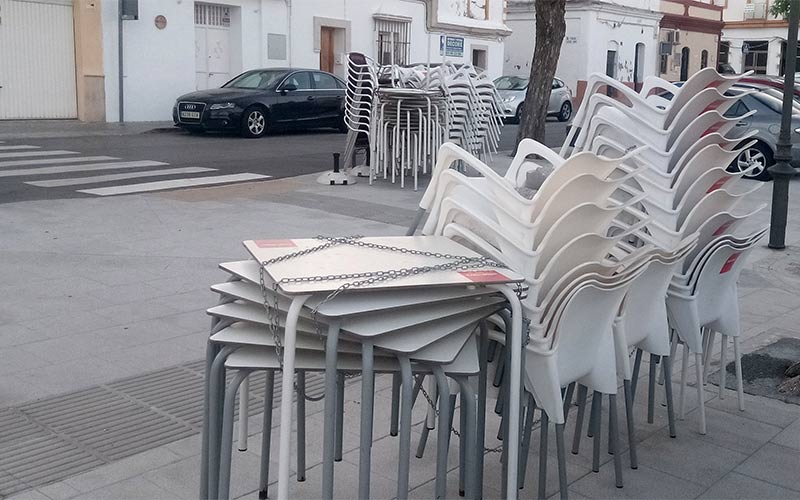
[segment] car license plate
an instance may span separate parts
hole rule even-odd
[[[181,111],[180,113],[180,117],[182,118],[195,119],[199,119],[200,117],[200,112],[190,111]]]

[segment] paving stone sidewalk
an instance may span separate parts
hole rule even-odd
[[[334,234],[403,235],[421,194],[383,182],[332,187],[315,184],[313,175],[260,183],[113,198],[53,200],[2,205],[0,218],[0,289],[5,300],[0,304],[0,407],[12,412],[38,400],[119,385],[118,380],[142,378],[149,372],[165,373],[203,358],[208,321],[203,311],[217,300],[207,287],[226,278],[216,267],[219,262],[247,258],[241,240]],[[738,412],[734,393],[720,401],[714,385],[707,385],[708,435],[698,435],[693,390],[687,392],[687,420],[679,421],[677,440],[667,437],[665,412],[660,407],[654,424],[647,424],[643,396],[636,401],[639,470],[625,469],[625,489],[613,488],[613,464],[605,463],[598,474],[591,473],[591,446],[586,439],[579,455],[568,455],[570,491],[572,498],[800,498],[797,473],[800,469],[800,407],[749,395],[746,412]],[[11,494],[13,499],[119,498],[197,498],[199,475],[199,436],[194,429],[188,436],[56,481],[30,481],[28,489]],[[792,216],[800,206],[800,182],[792,182],[787,251],[775,252],[763,245],[754,252],[741,279],[742,346],[746,353],[782,337],[800,337],[800,220]],[[358,457],[358,385],[346,389],[345,456],[336,469],[338,499],[355,497]],[[377,499],[394,497],[397,441],[388,435],[388,415],[377,413],[373,454],[373,493]],[[249,450],[234,453],[233,497],[256,498],[261,416],[251,416]],[[308,481],[292,484],[292,498],[319,497],[322,417],[319,404],[308,404]],[[435,434],[431,434],[424,459],[412,459],[413,498],[432,498]],[[499,498],[501,466],[495,455],[487,457],[485,497]],[[6,437],[0,437],[0,485],[20,464],[2,454]],[[537,463],[535,451],[530,460],[523,498],[535,496]],[[457,442],[453,440],[450,494],[457,498]],[[379,412],[388,411],[388,383],[379,381]],[[551,449],[549,494],[557,492],[555,449]],[[425,410],[421,403],[415,407],[414,446]],[[751,203],[769,202],[770,188],[768,184]],[[497,420],[490,415],[487,436],[495,436]],[[767,210],[748,224],[766,224]],[[74,418],[79,422],[86,409],[77,405]],[[539,450],[536,436],[531,449]]]

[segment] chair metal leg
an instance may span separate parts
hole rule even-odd
[[[488,363],[492,363],[494,361],[495,357],[499,344],[498,342],[493,341],[489,341],[489,347],[488,351],[487,360]]]
[[[494,387],[499,387],[503,379],[506,357],[506,348],[502,345],[498,345],[496,356],[498,357],[498,359],[494,377],[492,383]]]
[[[592,398],[592,405],[590,410],[589,421],[587,429],[587,437],[591,439],[594,435],[595,431],[596,406],[598,404],[602,404],[602,401],[597,401],[593,391]]]
[[[548,444],[548,435],[549,419],[547,414],[543,409],[541,413],[540,432],[539,463],[539,472],[537,498],[540,500],[546,499],[547,458]]]
[[[630,465],[631,469],[638,469],[637,447],[635,435],[635,431],[633,409],[633,402],[631,396],[631,381],[627,380],[623,380],[623,384],[627,427],[628,438],[630,451]]]
[[[574,383],[569,384],[566,391],[563,402],[563,412],[565,421],[568,417],[569,411],[572,401],[576,382],[572,382]]]
[[[724,400],[726,384],[726,364],[727,336],[722,333],[720,340],[720,370],[719,391],[718,396],[720,400]]]
[[[219,474],[218,493],[216,498],[220,500],[228,500],[230,493],[230,481],[232,454],[233,434],[234,406],[238,387],[248,375],[250,371],[242,370],[238,370],[226,391],[223,413],[223,421],[221,435]]]
[[[706,360],[705,358],[703,373],[703,386],[707,385],[707,380],[708,372],[713,351],[713,347],[716,335],[716,331],[708,329],[708,346],[705,352]],[[724,335],[721,336],[724,337]]]
[[[344,373],[339,372],[337,375],[336,410],[336,439],[334,457],[334,461],[338,462],[342,461],[343,449],[343,431],[344,409],[344,396],[345,382]]]
[[[401,399],[399,439],[400,439],[399,448],[398,473],[397,494],[398,500],[404,500],[408,497],[409,485],[410,449],[411,431],[413,379],[410,359],[407,357],[399,357],[402,378],[401,391]]]
[[[571,452],[576,455],[579,453],[580,441],[581,440],[583,423],[587,400],[587,396],[588,388],[583,385],[579,385],[577,394],[578,410],[574,432],[572,448]]]
[[[634,363],[632,373],[631,396],[632,400],[635,400],[636,389],[637,387],[641,365],[643,351],[637,347],[636,351]]]
[[[262,431],[261,458],[259,489],[259,500],[264,500],[268,499],[269,470],[271,442],[272,419],[274,392],[274,371],[268,370],[266,373],[266,380],[264,398],[264,407]]]
[[[568,487],[566,469],[566,455],[564,437],[564,432],[565,424],[555,424],[557,451],[559,482],[559,491],[561,500],[568,500]]]
[[[681,376],[679,394],[679,419],[684,420],[685,418],[685,402],[686,380],[688,368],[688,358],[689,354],[688,345],[684,343],[682,353],[682,360]]]
[[[702,354],[698,353],[696,356],[696,366],[697,390],[699,414],[699,430],[700,434],[705,435],[706,433],[706,420],[704,400],[704,391],[702,383]]]
[[[249,378],[245,378],[240,387],[239,392],[239,417],[238,440],[238,445],[237,447],[239,451],[246,451],[247,449],[248,436],[249,404]]]
[[[647,422],[651,424],[654,422],[655,389],[656,376],[656,369],[659,358],[660,357],[654,354],[650,354],[648,385],[648,395],[647,418]]]
[[[735,368],[737,381],[737,388],[738,406],[740,411],[744,411],[744,401],[743,380],[741,358],[741,354],[739,342],[739,337],[735,336],[733,339]]]
[[[520,456],[518,466],[518,488],[523,490],[525,481],[527,465],[530,449],[530,443],[534,418],[536,407],[532,394],[528,394],[528,400],[523,429]]]
[[[590,427],[592,427],[593,439],[593,459],[592,472],[599,472],[600,449],[601,443],[601,426],[602,396],[600,392],[594,391],[593,393],[591,422],[590,423]]]
[[[460,397],[459,420],[459,496],[465,496],[466,469],[467,451],[467,444],[466,425],[467,415],[465,407],[464,395],[462,391],[459,396]]]
[[[297,386],[297,482],[303,482],[306,478],[306,459],[305,455],[306,451],[305,420],[305,370],[297,370],[296,382]]]
[[[672,357],[662,357],[662,371],[664,375],[665,382],[664,386],[668,417],[669,434],[671,438],[676,438],[676,427],[674,409],[672,377]]]
[[[621,453],[619,453],[618,424],[616,398],[616,394],[609,394],[609,419],[610,423],[609,434],[612,445],[614,457],[615,479],[616,488],[623,488],[622,466]]]
[[[399,374],[393,374],[392,377],[391,404],[390,431],[390,436],[398,436],[399,409],[399,394],[401,382],[401,378]]]
[[[374,402],[374,354],[373,345],[365,341],[362,345],[362,374],[360,431],[359,474],[359,488],[358,499],[370,499],[371,453],[373,430]]]

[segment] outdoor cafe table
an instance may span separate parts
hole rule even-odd
[[[278,292],[292,299],[287,312],[284,335],[279,447],[278,500],[287,500],[289,496],[289,466],[296,337],[298,317],[305,304],[314,296],[323,299],[354,279],[295,281],[286,281],[291,279],[396,270],[443,264],[443,259],[432,254],[480,257],[477,253],[447,238],[439,236],[403,236],[399,237],[369,237],[356,239],[367,244],[425,252],[425,255],[350,244],[335,244],[326,248],[276,262],[277,258],[326,244],[324,239],[247,240],[244,245],[253,258],[261,263],[273,261],[264,267],[264,277]],[[485,266],[466,270],[440,270],[380,281],[351,288],[346,294],[363,293],[363,301],[370,301],[381,292],[439,287],[446,294],[446,287],[471,286],[487,286],[505,296],[511,310],[512,325],[507,345],[520,347],[511,351],[508,426],[508,443],[518,443],[521,387],[522,312],[516,285],[523,281],[523,277],[506,268]],[[325,394],[334,394],[336,385],[336,344],[338,336],[338,323],[334,322],[329,329],[326,351]],[[325,418],[323,461],[331,468],[323,472],[324,497],[332,496],[332,461],[334,442],[334,418]],[[518,446],[507,447],[507,485],[517,485]],[[330,397],[325,397],[325,417],[335,412]],[[508,486],[508,498],[516,498],[517,487]],[[334,307],[325,314],[330,317],[336,314]],[[347,309],[339,309],[339,314],[345,315]]]

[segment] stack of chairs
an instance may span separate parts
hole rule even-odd
[[[735,234],[737,226],[764,207],[747,212],[734,209],[761,188],[726,170],[751,137],[729,138],[729,131],[741,117],[727,118],[723,115],[737,100],[724,92],[738,80],[706,68],[680,86],[650,78],[640,94],[602,75],[592,75],[587,94],[560,155],[533,141],[524,140],[504,177],[470,154],[449,145],[443,146],[429,187],[419,206],[428,219],[421,225],[423,234],[445,234],[467,244],[528,277],[529,292],[523,308],[531,324],[531,341],[526,347],[526,388],[531,394],[522,446],[526,457],[534,406],[542,409],[539,494],[544,495],[547,423],[554,420],[559,454],[561,495],[565,496],[563,425],[577,386],[578,411],[572,451],[578,453],[588,392],[593,391],[589,426],[594,439],[593,470],[599,468],[601,394],[614,398],[620,375],[625,397],[631,468],[637,468],[632,406],[643,352],[651,353],[648,420],[652,422],[654,410],[654,382],[659,364],[664,378],[670,435],[676,435],[670,370],[678,344],[684,345],[679,414],[683,411],[689,352],[695,353],[700,433],[706,433],[703,383],[715,332],[721,334],[723,353],[727,337],[733,337],[739,399],[743,409],[736,281],[747,256],[765,233],[766,227],[746,234]],[[540,167],[547,162],[554,170],[529,200],[520,194],[527,173]],[[502,322],[494,321],[493,339],[503,342]],[[623,486],[618,452],[614,458],[617,486]],[[582,277],[588,280],[585,303],[578,292]],[[610,427],[616,427],[615,403],[610,400]],[[470,177],[449,167],[466,164]],[[612,443],[616,442],[617,429],[611,428]]]
[[[502,123],[502,103],[493,83],[485,73],[469,65],[457,66],[447,63],[431,68],[420,66],[408,68],[393,66],[382,67],[360,53],[349,53],[348,58],[348,74],[345,122],[354,137],[367,136],[370,144],[370,183],[376,175],[404,185],[407,174],[413,177],[414,190],[418,188],[418,176],[427,174],[431,166],[435,164],[437,151],[444,142],[452,142],[479,157],[488,158],[497,151]],[[350,139],[345,153],[347,158],[351,152]]]

